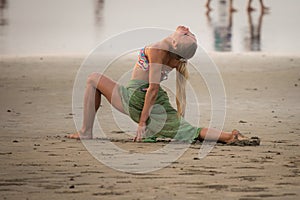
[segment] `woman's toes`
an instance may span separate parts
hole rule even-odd
[[[78,133],[70,134],[69,133],[66,137],[70,139],[92,139],[92,135],[90,134],[81,134],[79,131]]]
[[[79,133],[74,133],[76,134],[68,134],[66,137],[70,139],[80,139],[80,137]]]

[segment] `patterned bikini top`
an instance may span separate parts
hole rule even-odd
[[[138,61],[137,63],[142,70],[144,71],[148,71],[149,69],[149,62],[145,54],[145,48],[141,48],[143,49],[140,49],[138,56]]]
[[[139,51],[138,57],[138,61],[137,63],[140,68],[144,71],[149,71],[150,64],[149,63],[148,59],[145,54],[145,47],[143,48]],[[171,70],[162,69],[161,72],[161,81],[169,79],[168,78],[168,74],[170,71]]]

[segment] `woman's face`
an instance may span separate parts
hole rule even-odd
[[[194,34],[190,32],[189,28],[188,28],[184,26],[178,26],[176,29],[175,33],[173,35],[174,41],[175,39],[177,43],[185,44],[189,45],[188,44],[196,43],[197,42],[196,38]]]

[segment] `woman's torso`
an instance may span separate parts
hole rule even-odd
[[[131,79],[143,80],[147,82],[149,82],[149,71],[151,67],[151,65],[148,58],[149,54],[148,50],[154,46],[150,46],[148,47],[142,48],[139,52],[138,59],[134,67]],[[164,57],[160,60],[164,61],[162,63],[161,75],[160,80],[162,81],[167,79],[170,71],[175,68],[178,63],[174,62],[174,60],[169,58],[168,55],[169,54],[163,54],[159,56],[161,56]]]

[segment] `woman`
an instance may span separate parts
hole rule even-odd
[[[186,66],[187,60],[191,58],[195,53],[197,48],[196,38],[187,27],[182,26],[178,26],[175,32],[163,40],[148,46],[140,50],[139,57],[133,71],[131,79],[126,87],[119,85],[108,77],[98,73],[93,73],[88,77],[84,100],[84,116],[82,128],[78,133],[68,135],[69,138],[80,139],[87,139],[92,138],[92,128],[96,112],[100,105],[102,94],[118,110],[130,116],[138,125],[134,141],[140,141],[144,138],[147,138],[143,141],[154,142],[157,137],[170,138],[191,142],[197,139],[202,140],[204,139],[215,140],[226,143],[231,143],[248,139],[235,130],[230,133],[222,132],[212,129],[195,127],[186,122],[183,117],[186,103],[185,96],[185,84],[188,74]],[[167,79],[168,73],[172,70],[176,70],[176,97],[177,111],[172,107],[166,92],[160,86],[160,82]]]

